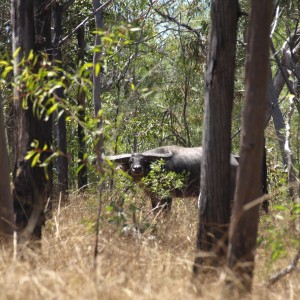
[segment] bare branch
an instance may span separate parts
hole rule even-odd
[[[100,11],[101,11],[110,5],[114,0],[108,0],[102,5],[94,11],[89,15],[80,23],[69,33],[57,43],[54,47],[58,47],[60,46],[65,42],[81,27],[91,18]]]
[[[281,270],[274,275],[268,280],[267,285],[269,287],[278,281],[285,276],[297,269],[297,265],[300,258],[300,247],[299,247],[292,261],[289,266]]]
[[[274,56],[275,60],[282,75],[282,77],[283,77],[288,89],[291,94],[295,95],[295,92],[292,86],[289,81],[285,71],[284,72],[283,67],[279,60],[278,55],[275,49],[274,44],[273,45],[272,39],[270,39],[270,43],[272,52]],[[294,101],[298,111],[300,114],[300,107],[299,98],[298,100],[295,96],[294,98]]]
[[[194,28],[193,28],[189,25],[188,24],[179,22],[176,18],[167,14],[165,14],[159,10],[155,8],[153,8],[156,13],[158,14],[162,17],[172,22],[181,27],[183,27],[192,32],[196,35],[200,43],[200,47],[204,54],[205,53],[206,53],[205,45],[204,47],[202,40],[202,37],[198,30]]]

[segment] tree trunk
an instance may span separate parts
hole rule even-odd
[[[285,146],[285,137],[284,133],[285,127],[285,123],[282,112],[281,112],[278,99],[280,94],[290,75],[289,70],[293,70],[293,66],[299,62],[300,52],[300,45],[299,41],[297,40],[298,36],[296,33],[294,36],[291,36],[283,49],[284,55],[280,61],[277,55],[273,46],[272,47],[273,53],[276,59],[278,66],[280,69],[276,74],[274,80],[269,85],[269,95],[271,99],[273,108],[272,113],[273,121],[282,155],[283,164],[288,167],[288,155],[293,162],[293,157],[292,153],[287,153]],[[296,178],[295,172],[291,168],[291,172],[288,173],[288,183],[290,184],[294,182]],[[292,88],[289,83],[288,87],[291,93],[293,93]],[[294,191],[290,190],[290,194],[293,199],[293,192]],[[295,47],[295,42],[299,43]]]
[[[253,201],[261,195],[261,182],[262,170],[261,163],[263,159],[263,147],[265,120],[265,114],[267,103],[267,94],[269,70],[269,38],[272,8],[272,0],[265,0],[257,1],[251,0],[251,11],[249,29],[249,37],[247,53],[246,72],[246,97],[242,120],[240,163],[232,217],[230,226],[229,243],[229,249],[227,265],[235,275],[235,280],[230,281],[237,289],[241,286],[247,291],[251,291],[253,273],[259,213],[259,205]]]
[[[43,0],[34,0],[34,7],[35,15],[34,13],[35,35],[35,49],[39,55],[41,53],[46,53],[50,61],[52,58],[52,47],[51,16],[51,7]],[[40,125],[43,132],[43,138],[45,142],[48,146],[52,145],[53,141],[52,133],[53,121],[53,115],[48,115],[48,121],[41,121]],[[46,187],[45,196],[47,200],[52,198],[53,188],[53,165],[51,161],[47,169],[49,180],[44,179],[47,181]],[[50,201],[47,207],[48,211],[47,213],[51,214],[52,206],[52,201]],[[44,153],[43,157],[46,158],[50,153]],[[38,57],[41,64],[42,57]],[[44,101],[46,102],[46,98]]]
[[[285,156],[284,147],[285,137],[284,135],[285,123],[282,112],[281,112],[278,100],[278,96],[279,96],[276,92],[273,81],[271,77],[271,69],[270,71],[270,75],[268,83],[268,94],[270,98],[272,105],[272,115],[274,126],[276,133],[282,156],[283,164],[286,165],[287,163],[286,154]],[[276,81],[275,78],[274,81]]]
[[[79,123],[85,121],[85,92],[80,89],[77,96],[78,106],[81,107],[79,114],[78,135],[78,140],[79,144],[78,149],[78,159],[80,163],[79,167],[80,169],[78,173],[78,189],[80,190],[84,189],[87,185],[88,181],[87,174],[87,169],[86,164],[84,160],[84,155],[86,151],[85,138],[84,127]],[[84,63],[85,49],[85,27],[83,26],[78,29],[77,33],[78,47],[78,63]]]
[[[3,107],[3,103],[0,90],[0,169],[1,173],[0,190],[0,245],[2,245],[2,242],[7,242],[12,241],[13,234],[14,228],[14,221],[13,200],[11,191],[10,176],[7,147],[6,144],[4,125]]]
[[[59,108],[57,114],[59,117],[57,120],[57,137],[58,149],[61,154],[57,160],[58,182],[58,194],[62,193],[63,198],[66,198],[68,193],[68,170],[67,147],[67,141],[66,118],[66,114],[64,108]],[[53,25],[54,37],[53,44],[57,46],[62,37],[62,19],[64,12],[64,6],[59,4],[55,1],[52,5],[53,9]],[[55,47],[53,51],[53,58],[55,63],[58,67],[62,67],[62,55],[60,47]],[[55,90],[56,97],[58,98],[58,101],[65,101],[64,92],[62,87]]]
[[[93,95],[95,115],[96,119],[98,119],[98,133],[97,138],[95,144],[95,149],[97,160],[97,168],[99,172],[102,171],[102,161],[103,145],[102,122],[102,117],[100,114],[102,104],[101,101],[101,68],[102,70],[101,63],[101,51],[95,51],[93,55],[93,63],[94,67],[93,76]],[[96,30],[100,30],[103,29],[103,20],[102,15],[100,11],[95,14],[95,20]],[[95,47],[100,47],[101,43],[101,38],[99,33],[97,32],[95,36]],[[100,0],[93,0],[93,7],[94,11],[101,6]]]
[[[234,0],[230,1],[214,0],[211,6],[211,25],[209,41],[209,49],[207,61],[206,80],[205,105],[203,144],[203,155],[201,167],[201,187],[200,200],[199,223],[197,238],[197,249],[203,252],[208,252],[205,257],[197,256],[195,260],[194,271],[196,274],[201,270],[200,265],[221,265],[225,260],[227,241],[228,229],[230,217],[231,189],[231,174],[230,164],[231,142],[231,118],[233,97],[236,41],[238,14],[238,3]]]
[[[44,222],[44,213],[43,208],[46,198],[46,190],[47,180],[43,168],[31,166],[31,160],[25,160],[25,156],[28,150],[30,150],[32,141],[37,140],[41,149],[46,143],[50,148],[51,138],[51,124],[44,122],[43,117],[39,120],[33,112],[33,103],[34,99],[28,98],[28,107],[25,111],[22,106],[23,97],[26,96],[26,90],[24,96],[19,86],[14,87],[14,102],[16,114],[16,154],[13,173],[14,183],[14,205],[16,216],[16,221],[17,229],[20,233],[19,240],[25,240],[30,239],[38,241],[41,237],[42,226]],[[27,0],[12,0],[13,52],[20,48],[20,50],[14,58],[14,75],[17,76],[21,74],[23,65],[19,65],[24,55],[26,58],[30,51],[40,49],[46,40],[41,37],[47,32],[46,28],[49,25],[45,16],[44,20],[41,8],[37,8],[37,19],[34,23],[33,5],[33,1]],[[35,42],[34,25],[37,25],[37,38]],[[41,154],[42,161],[46,158],[47,154]]]

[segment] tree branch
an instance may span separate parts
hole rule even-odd
[[[167,14],[165,14],[159,10],[153,7],[154,11],[162,17],[172,22],[181,27],[183,27],[192,32],[196,35],[200,43],[200,47],[204,54],[206,51],[205,47],[202,42],[202,37],[198,30],[197,30],[189,25],[188,24],[179,22],[176,18]]]
[[[283,77],[288,89],[291,94],[295,95],[295,92],[289,81],[287,76],[285,72],[284,71],[279,59],[273,43],[272,40],[273,39],[270,39],[270,43],[272,52],[274,56],[275,60],[282,75],[282,77]],[[294,98],[294,101],[298,111],[299,114],[300,112],[300,106],[299,99],[296,98],[296,95]]]
[[[296,253],[296,254],[293,259],[289,266],[281,270],[274,275],[268,280],[267,285],[269,287],[278,281],[282,278],[287,275],[293,271],[297,269],[297,264],[300,258],[300,247],[299,247]]]
[[[80,23],[69,33],[63,38],[55,45],[54,46],[55,48],[60,46],[65,42],[81,27],[91,18],[100,11],[104,9],[110,5],[114,0],[108,0],[102,5],[94,11],[88,16]]]

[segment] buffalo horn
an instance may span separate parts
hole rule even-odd
[[[105,156],[105,158],[111,161],[112,161],[123,164],[126,163],[127,163],[131,156],[131,154],[121,154],[119,155]]]
[[[166,152],[168,153],[151,153],[147,152],[143,153],[143,156],[148,158],[149,159],[170,159],[173,155],[174,154],[170,151]]]

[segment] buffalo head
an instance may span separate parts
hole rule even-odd
[[[115,162],[119,164],[118,168],[126,172],[133,177],[134,180],[139,180],[148,174],[150,170],[150,165],[153,161],[161,159],[168,160],[172,158],[173,154],[171,151],[168,151],[164,153],[146,153],[148,152],[141,153],[125,154],[109,156],[105,157],[109,160]]]

